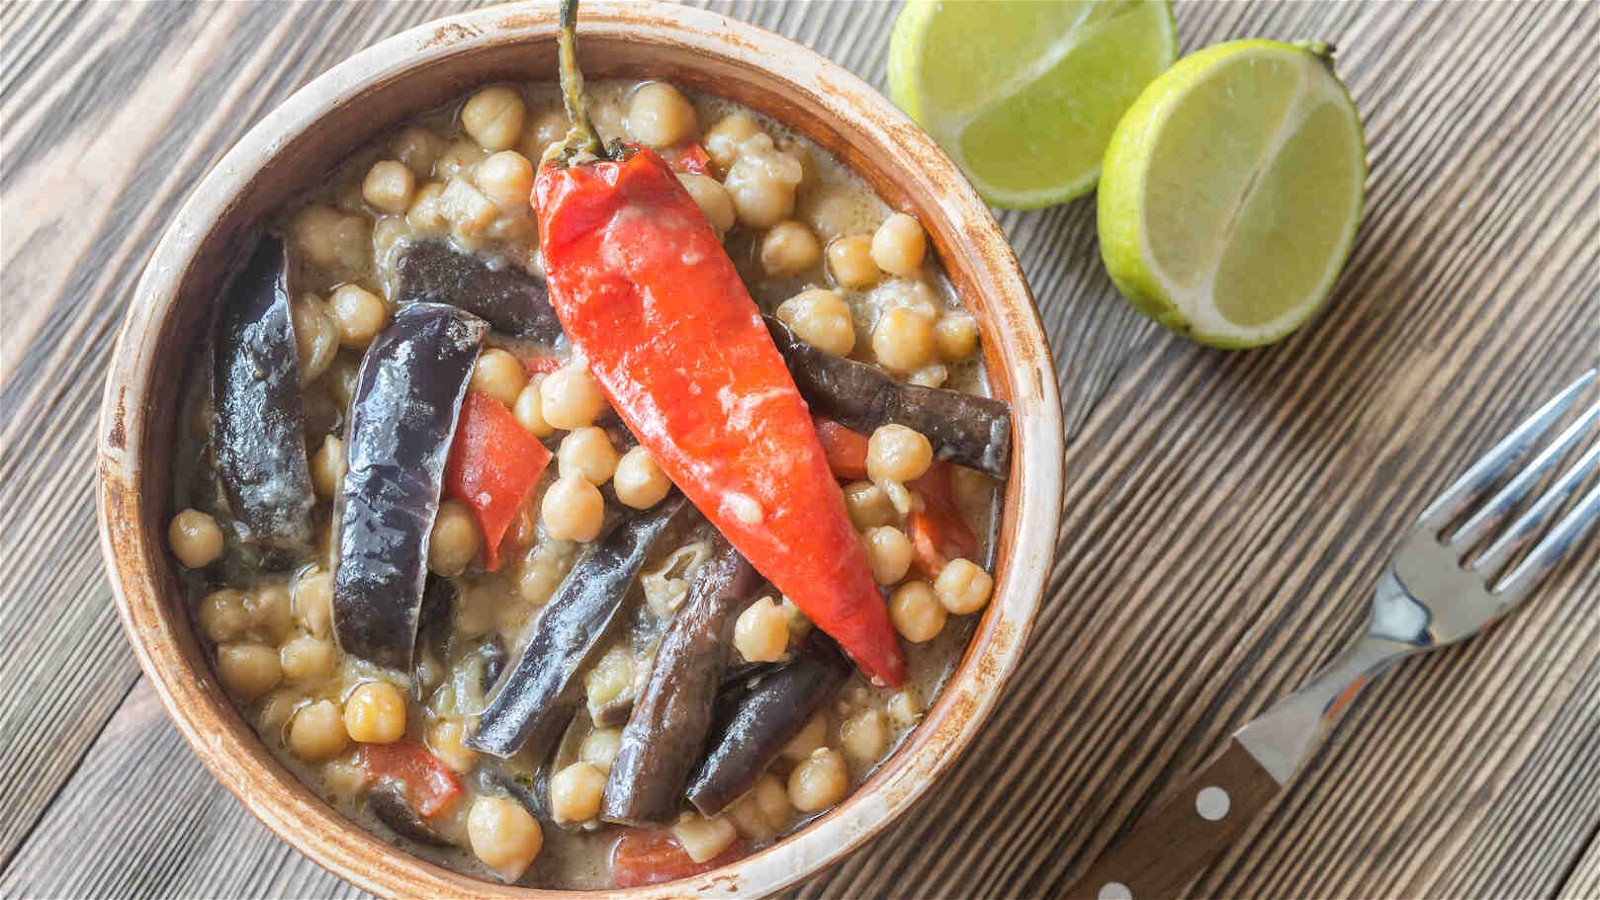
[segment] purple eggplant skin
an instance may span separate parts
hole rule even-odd
[[[402,248],[397,263],[399,282],[397,301],[400,305],[421,302],[445,303],[457,306],[485,320],[498,332],[549,345],[563,334],[543,281],[513,264],[494,267],[476,255],[461,253],[440,241],[419,241]]]
[[[832,701],[853,668],[834,642],[819,630],[812,630],[793,660],[768,674],[746,692],[718,728],[686,791],[687,798],[705,817],[715,816],[754,786],[757,779],[782,749],[800,732],[815,713]]]
[[[506,670],[479,719],[478,728],[464,741],[467,747],[502,758],[511,758],[560,705],[563,697],[620,618],[625,600],[653,543],[668,529],[685,505],[681,496],[673,495],[648,511],[637,513],[622,521],[571,570],[550,599],[516,662]]]
[[[367,793],[368,804],[375,817],[396,834],[419,843],[439,847],[451,847],[451,841],[439,833],[413,810],[403,790],[392,782],[382,781],[372,786]]]
[[[1002,480],[1008,477],[1011,451],[1011,417],[1008,403],[958,391],[899,383],[877,368],[816,349],[798,338],[784,323],[769,317],[766,324],[800,392],[813,411],[850,429],[868,435],[885,424],[898,424],[922,433],[931,442],[935,458],[972,468]]]
[[[289,565],[309,557],[313,551],[313,493],[306,450],[298,352],[290,310],[289,262],[284,241],[276,235],[263,234],[248,262],[229,284],[216,322],[212,363],[214,418],[213,450],[218,473],[226,491],[235,527],[242,542],[261,548],[266,564]]]
[[[719,535],[715,553],[700,566],[685,600],[663,635],[649,679],[634,704],[606,783],[601,818],[609,822],[636,825],[666,824],[676,819],[685,786],[703,749],[713,718],[714,701],[728,665],[734,621],[762,580],[751,565]]]
[[[338,559],[334,575],[333,620],[336,635],[345,652],[387,667],[409,671],[423,603],[428,544],[442,489],[443,472],[460,408],[487,324],[454,306],[418,304],[402,309],[368,349],[359,372],[346,435],[347,470],[339,499]]]

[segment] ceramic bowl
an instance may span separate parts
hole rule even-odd
[[[208,319],[208,310],[254,227],[324,175],[336,161],[396,124],[489,82],[555,78],[555,4],[527,3],[482,9],[415,28],[357,54],[307,85],[253,128],[201,183],[173,221],[150,261],[127,313],[106,382],[98,442],[98,502],[102,545],[118,607],[141,664],[175,724],[213,775],[272,830],[332,872],[367,890],[387,896],[572,896],[489,882],[426,862],[376,838],[320,799],[273,758],[218,685],[194,633],[163,534],[173,510],[169,466],[181,382]],[[1015,668],[1043,590],[1057,532],[1064,442],[1053,365],[1025,280],[1002,232],[978,196],[933,141],[866,83],[813,52],[761,29],[709,12],[667,4],[586,2],[580,13],[580,58],[589,78],[660,78],[736,101],[790,125],[861,174],[890,205],[919,216],[956,290],[977,317],[994,390],[1013,405],[1014,453],[1001,532],[996,593],[957,669],[914,732],[862,787],[831,811],[775,845],[703,876],[616,893],[631,897],[762,895],[797,882],[860,846],[933,788],[977,731]]]

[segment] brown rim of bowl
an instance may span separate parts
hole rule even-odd
[[[894,754],[846,800],[792,836],[729,865],[693,878],[621,891],[557,891],[498,884],[427,862],[379,839],[323,801],[273,758],[216,684],[192,630],[165,545],[164,524],[171,511],[163,474],[144,464],[171,441],[177,393],[158,367],[169,368],[175,332],[183,329],[180,294],[214,230],[233,248],[248,227],[226,219],[256,178],[319,121],[379,85],[494,48],[552,46],[556,14],[552,3],[521,3],[482,9],[423,24],[358,53],[304,86],[247,133],[191,194],[153,253],[122,326],[109,370],[100,418],[97,454],[100,537],[117,606],[141,665],[179,731],[218,780],[274,832],[330,871],[368,891],[389,895],[573,896],[582,894],[649,898],[768,894],[819,871],[862,843],[911,806],[971,741],[1019,660],[1053,555],[1063,475],[1063,432],[1053,362],[1026,283],[1000,228],[970,185],[932,140],[866,83],[815,52],[760,28],[710,12],[661,3],[595,1],[583,6],[580,45],[622,44],[685,58],[667,74],[724,95],[742,72],[753,86],[740,99],[805,134],[866,178],[887,202],[920,215],[956,289],[980,321],[991,380],[1013,407],[1014,466],[1007,486],[995,594],[961,660],[923,720]],[[395,124],[385,118],[363,141]],[[455,96],[476,84],[450,83]],[[187,319],[192,338],[197,312]]]

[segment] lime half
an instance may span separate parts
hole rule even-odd
[[[1107,144],[1119,119],[1146,86],[1176,58],[1176,34],[1167,0],[1066,0],[1062,2],[977,2],[973,0],[910,0],[899,15],[889,44],[888,77],[891,97],[942,145],[990,203],[1007,208],[1033,208],[1063,202],[1088,192],[1095,184]]]
[[[1366,167],[1364,138],[1357,110],[1333,69],[1328,46],[1251,40],[1220,44],[1184,58],[1148,87],[1120,122],[1106,152],[1098,199],[1098,226],[1103,258],[1117,287],[1136,306],[1168,328],[1215,347],[1249,347],[1274,342],[1299,327],[1326,299],[1349,253],[1361,218]]]

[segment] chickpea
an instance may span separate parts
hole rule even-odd
[[[282,641],[293,629],[292,600],[287,584],[271,582],[261,585],[244,596],[244,605],[259,631],[274,641]]]
[[[863,534],[865,544],[875,581],[882,585],[892,585],[902,580],[908,572],[912,559],[912,545],[906,534],[895,527],[882,526],[872,528]]]
[[[740,111],[729,114],[718,121],[707,133],[703,142],[709,156],[721,169],[725,170],[732,166],[738,156],[738,148],[745,141],[761,133],[761,127],[755,118],[748,113]]]
[[[951,614],[962,615],[977,612],[988,603],[993,587],[993,579],[983,568],[965,558],[957,558],[947,562],[934,581],[934,590],[942,606]]]
[[[425,235],[439,235],[449,228],[450,223],[439,203],[446,186],[441,182],[432,182],[421,187],[414,196],[412,202],[405,215],[407,224],[418,233]]]
[[[778,150],[769,135],[759,134],[740,145],[738,157],[728,170],[724,181],[739,221],[752,228],[768,228],[793,215],[796,189],[803,175],[803,169],[795,158]]]
[[[313,294],[303,294],[291,303],[291,320],[296,339],[299,365],[302,383],[309,383],[326,371],[333,360],[338,348],[338,328],[328,313],[322,301]]]
[[[213,642],[220,645],[243,636],[251,629],[252,617],[245,605],[245,595],[237,589],[223,588],[206,595],[199,604],[198,616],[202,632]]]
[[[327,205],[313,204],[302,209],[291,218],[288,229],[290,243],[317,268],[331,272],[364,270],[370,261],[371,245],[370,223],[365,217],[348,213]]]
[[[391,160],[383,160],[374,164],[369,170],[362,183],[362,196],[369,205],[383,212],[394,214],[404,213],[409,206],[416,188],[416,174],[402,162]]]
[[[594,426],[585,426],[571,431],[562,440],[558,450],[559,475],[565,477],[570,475],[583,478],[596,485],[602,484],[611,479],[619,464],[618,455],[604,429]]]
[[[691,137],[697,129],[697,119],[693,105],[672,85],[662,82],[651,82],[640,86],[633,93],[627,111],[625,126],[630,136],[641,144],[657,149],[671,147]]]
[[[391,146],[391,152],[396,160],[407,167],[416,178],[426,178],[431,174],[433,166],[444,148],[445,142],[437,133],[426,127],[412,124],[403,129],[396,137]]]
[[[737,840],[738,834],[733,822],[722,816],[707,818],[695,812],[685,812],[670,829],[691,859],[696,863],[707,862],[723,852]]]
[[[523,154],[536,164],[541,161],[548,148],[566,135],[571,127],[563,109],[547,109],[532,116],[527,122],[521,148]]]
[[[672,489],[672,483],[645,449],[641,446],[635,446],[627,451],[618,462],[613,477],[613,486],[619,501],[634,509],[648,509],[663,500]]]
[[[871,258],[880,270],[903,277],[911,278],[920,271],[926,252],[926,235],[916,219],[903,213],[894,213],[873,234],[870,247]]]
[[[772,662],[782,658],[787,648],[789,637],[789,622],[787,613],[770,597],[764,597],[751,604],[738,617],[735,624],[734,645],[744,659],[750,662]]]
[[[565,824],[581,822],[593,819],[599,811],[606,775],[599,767],[587,762],[578,762],[565,767],[550,778],[550,806],[552,815],[557,822]]]
[[[761,263],[765,272],[776,277],[795,276],[816,264],[821,257],[822,249],[816,235],[803,223],[791,219],[774,225],[762,240],[759,253]]]
[[[864,233],[837,238],[829,244],[827,250],[828,270],[835,282],[844,288],[863,289],[876,285],[882,274],[871,255],[872,238]]]
[[[453,232],[457,237],[469,240],[483,237],[487,231],[500,217],[500,209],[463,176],[451,178],[437,200],[439,210],[449,222]]]
[[[429,569],[442,577],[452,577],[460,574],[474,560],[483,542],[475,518],[470,508],[460,500],[450,499],[441,502],[433,524],[428,550]]]
[[[406,724],[406,697],[397,686],[383,681],[366,681],[357,686],[346,699],[343,711],[343,722],[351,739],[364,743],[390,743],[404,736]]]
[[[626,646],[612,646],[603,654],[585,678],[585,693],[587,701],[591,708],[598,708],[623,695],[633,685],[636,669],[634,656]]]
[[[788,760],[799,761],[806,759],[816,750],[825,746],[828,732],[828,720],[826,712],[820,712],[813,716],[796,736],[780,750],[780,756]]]
[[[461,719],[452,717],[436,720],[429,729],[427,744],[437,757],[458,774],[468,774],[473,770],[477,757],[477,752],[463,744],[468,732]]]
[[[333,701],[321,700],[305,705],[295,713],[290,723],[288,737],[288,748],[298,757],[311,761],[325,759],[335,756],[347,746],[349,739],[339,708]]]
[[[908,384],[927,387],[940,387],[948,380],[949,374],[947,367],[941,364],[935,364],[921,368],[914,372],[906,379]]]
[[[887,714],[892,723],[899,729],[909,728],[921,718],[923,708],[920,696],[913,687],[907,686],[891,696],[886,705]]]
[[[941,356],[951,362],[961,361],[971,356],[977,348],[979,336],[977,324],[973,317],[964,313],[959,313],[942,316],[934,327],[935,337]]]
[[[327,306],[337,330],[339,345],[353,349],[365,349],[388,321],[388,307],[381,298],[355,284],[345,284],[336,289],[329,298]]]
[[[222,531],[213,517],[208,514],[192,508],[186,508],[173,517],[168,530],[169,545],[183,566],[190,569],[203,568],[219,558],[223,550],[224,538]]]
[[[599,768],[609,770],[620,750],[621,728],[597,728],[591,730],[581,743],[579,749],[579,760],[593,764]]]
[[[833,291],[822,289],[809,289],[781,303],[775,313],[801,340],[823,351],[840,356],[848,356],[855,346],[856,334],[848,305]]]
[[[534,376],[518,395],[512,407],[515,418],[524,429],[537,438],[544,439],[554,434],[555,429],[544,417],[543,413],[540,383],[544,380],[544,376]]]
[[[863,531],[878,527],[891,525],[897,521],[897,513],[884,488],[869,481],[856,481],[846,485],[844,492],[847,510],[854,526]]]
[[[918,479],[927,472],[933,462],[933,453],[930,441],[917,431],[897,424],[889,424],[877,428],[869,439],[866,463],[869,475],[874,481],[893,480],[903,484]]]
[[[461,112],[461,125],[469,136],[485,149],[491,151],[505,150],[514,146],[521,134],[526,108],[521,96],[513,89],[501,86],[483,88],[467,101]]]
[[[541,851],[543,844],[542,830],[537,820],[517,802],[503,798],[479,796],[473,803],[468,814],[467,827],[469,842],[477,858],[507,882],[514,882],[522,876]]]
[[[337,663],[337,650],[331,642],[309,635],[302,634],[292,638],[279,648],[280,667],[284,677],[291,681],[304,682],[325,678],[333,672]]]
[[[331,636],[331,618],[332,574],[325,569],[314,569],[296,579],[291,602],[291,607],[294,618],[306,631],[316,636],[326,638]]]
[[[570,364],[549,374],[541,384],[542,411],[545,421],[557,429],[569,430],[592,424],[606,408],[606,400],[586,367],[578,364]]]
[[[534,178],[534,168],[532,162],[522,154],[512,150],[504,150],[493,155],[479,164],[475,171],[475,180],[478,186],[491,201],[504,210],[526,212],[531,209],[531,200]]]
[[[707,175],[691,173],[679,173],[677,177],[713,228],[721,235],[734,227],[736,215],[732,200],[723,185]]]
[[[470,388],[485,393],[509,407],[515,404],[529,379],[522,364],[514,355],[503,349],[492,348],[483,351],[477,358],[470,380]]]
[[[310,461],[310,473],[315,494],[325,499],[331,498],[338,494],[346,469],[345,451],[342,440],[334,435],[327,435],[318,448],[312,455]]]
[[[217,649],[217,663],[218,675],[223,683],[233,694],[246,701],[253,700],[265,694],[280,682],[282,675],[276,648],[257,643],[242,643],[222,646]]]
[[[845,720],[840,726],[840,744],[845,755],[860,768],[874,763],[882,756],[888,745],[887,725],[884,714],[876,710],[866,709]]]
[[[777,835],[794,815],[794,809],[790,803],[785,785],[775,775],[764,773],[758,777],[754,788],[730,806],[729,813],[740,832],[755,840],[767,840]]]
[[[284,729],[294,713],[296,708],[304,699],[301,695],[291,690],[276,690],[267,695],[262,701],[256,719],[260,731],[264,734],[275,734],[280,742],[285,739]]]
[[[586,479],[575,476],[562,476],[546,490],[541,502],[541,519],[548,534],[555,539],[582,542],[592,541],[598,536],[604,520],[604,500],[598,488]]]
[[[929,317],[917,311],[904,308],[894,308],[884,312],[873,331],[872,347],[878,362],[891,372],[897,374],[908,374],[924,366],[932,360],[935,348],[932,322]]]
[[[939,603],[931,587],[922,581],[910,581],[898,588],[891,597],[889,607],[890,618],[896,629],[910,643],[923,643],[937,636],[945,625],[946,611]]]
[[[834,749],[820,748],[798,764],[790,774],[788,784],[789,799],[795,808],[803,813],[817,812],[835,805],[843,798],[849,787],[849,776],[843,759]]]

